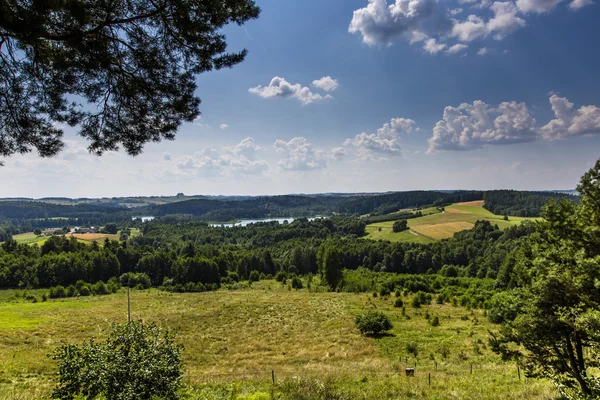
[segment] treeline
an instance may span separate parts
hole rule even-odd
[[[487,191],[483,193],[484,207],[491,212],[497,215],[504,215],[524,217],[539,217],[542,209],[547,203],[550,198],[557,199],[564,198],[574,202],[578,200],[578,196],[563,193],[547,192],[535,192],[507,190],[497,190],[493,191]]]
[[[324,265],[325,250],[334,248],[339,256],[339,271],[363,268],[375,272],[390,272],[404,274],[438,274],[448,277],[475,277],[493,279],[498,287],[510,287],[512,277],[512,254],[522,238],[535,230],[531,224],[511,228],[503,232],[488,222],[478,222],[473,230],[457,233],[454,238],[427,245],[364,240],[358,237],[364,232],[364,223],[357,218],[336,218],[310,221],[300,219],[289,224],[264,223],[224,229],[212,227],[200,222],[155,221],[144,225],[144,235],[123,242],[107,241],[102,248],[96,244],[87,245],[59,236],[49,238],[42,246],[17,245],[13,240],[0,245],[0,286],[15,288],[69,286],[80,280],[94,284],[127,273],[146,274],[153,286],[173,286],[200,283],[206,287],[215,287],[256,276],[274,276],[281,270],[290,276],[299,275],[320,274]]]
[[[123,222],[131,220],[132,213],[128,209],[121,207],[115,207],[91,205],[87,204],[71,205],[60,205],[43,202],[27,201],[4,201],[0,203],[0,221],[15,226],[19,233],[25,232],[29,232],[37,228],[41,229],[68,226],[92,226],[101,225],[108,222]]]
[[[427,191],[409,191],[373,196],[368,196],[357,198],[352,198],[343,203],[340,207],[339,212],[343,213],[360,215],[373,213],[376,215],[388,214],[406,208],[414,208],[428,205],[439,206],[443,206],[458,202],[481,200],[483,197],[483,192],[479,191],[461,191],[449,193],[445,192]]]
[[[228,221],[240,218],[262,218],[270,216],[285,216],[289,217],[308,216],[323,214],[330,214],[337,209],[343,198],[337,197],[284,196],[270,196],[239,200],[227,200],[197,199],[155,206],[151,207],[151,214],[158,216],[174,214],[187,214],[196,216],[208,221]]]

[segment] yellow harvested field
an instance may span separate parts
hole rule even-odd
[[[478,200],[474,201],[457,203],[453,204],[456,206],[462,206],[479,207],[483,207],[484,205],[484,200]]]
[[[424,236],[437,240],[453,237],[454,233],[464,230],[468,230],[473,228],[474,224],[467,222],[450,222],[438,224],[412,226],[411,230]]]
[[[96,240],[108,238],[111,238],[115,235],[96,233],[88,233],[84,234],[70,234],[77,239],[92,241],[96,241]]]

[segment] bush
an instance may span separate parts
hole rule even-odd
[[[91,291],[90,287],[86,285],[82,286],[81,287],[79,290],[79,295],[82,296],[90,296],[92,292]]]
[[[431,322],[431,325],[434,327],[440,326],[438,325],[440,324],[438,316],[435,316]]]
[[[82,345],[62,345],[50,356],[59,362],[58,382],[51,397],[56,399],[97,398],[130,400],[137,399],[179,399],[182,385],[181,358],[182,346],[174,344],[173,336],[153,325],[145,326],[140,321],[122,325],[114,325],[105,343],[91,341]]]
[[[418,308],[422,305],[429,304],[431,304],[432,299],[432,295],[430,293],[426,293],[422,291],[418,291],[413,298],[411,303],[414,308]]]
[[[256,282],[260,280],[260,276],[258,271],[256,270],[254,270],[250,273],[249,278],[249,282]]]
[[[109,289],[108,291],[107,287],[103,281],[100,281],[96,282],[92,287],[92,291],[94,295],[102,295],[109,294]]]
[[[408,229],[407,222],[407,220],[397,220],[399,221],[395,221],[393,225],[393,232],[395,232],[395,233],[404,231]]]
[[[369,334],[378,335],[382,333],[390,330],[393,326],[391,321],[387,315],[381,312],[371,310],[356,316],[355,321],[356,326],[362,334]]]
[[[394,303],[394,307],[400,308],[403,307],[404,303],[402,299],[403,298],[397,297],[399,298],[396,298]]]
[[[69,285],[66,290],[66,296],[68,297],[72,297],[76,296],[77,292],[77,288],[73,285]]]
[[[287,274],[285,271],[279,270],[275,275],[275,279],[277,282],[281,282],[285,284],[287,279]]]
[[[390,295],[391,294],[390,290],[386,287],[382,287],[380,290],[380,293],[379,293],[381,297],[385,297]]]
[[[415,342],[408,342],[406,345],[406,349],[408,353],[412,355],[416,358],[417,358],[419,353],[418,344]]]
[[[60,285],[55,287],[50,288],[49,293],[49,297],[52,298],[62,298],[67,297],[67,292],[66,292],[64,287]]]
[[[294,276],[291,281],[291,287],[295,289],[301,289],[303,288],[303,284],[301,279],[297,276]]]

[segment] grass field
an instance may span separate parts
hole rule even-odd
[[[107,237],[111,240],[120,240],[120,234],[112,234],[90,233],[88,234],[75,234],[67,235],[67,237],[72,236],[78,240],[84,243],[90,244],[93,242],[97,242],[101,245]],[[36,236],[33,232],[27,233],[12,236],[14,240],[21,244],[36,244],[40,246],[51,236]],[[140,232],[138,228],[131,228],[131,237],[140,235]]]
[[[321,389],[329,387],[340,395],[331,399],[391,399],[414,398],[452,399],[557,399],[557,394],[547,381],[518,379],[516,365],[504,363],[487,348],[488,330],[497,328],[487,322],[481,311],[471,311],[449,305],[429,305],[415,310],[407,306],[405,318],[399,309],[392,307],[393,298],[374,298],[366,294],[328,293],[311,293],[307,290],[291,291],[272,280],[254,283],[251,289],[188,294],[173,294],[153,290],[132,292],[132,317],[176,330],[179,342],[184,344],[185,381],[199,399],[237,398],[230,396],[234,381],[240,395],[270,391],[271,371],[275,371],[277,382],[313,382]],[[49,395],[56,366],[45,356],[63,342],[78,343],[93,337],[103,338],[112,323],[126,321],[126,295],[123,291],[114,295],[30,303],[15,302],[14,291],[1,291],[0,299],[0,399],[31,399]],[[375,308],[388,314],[395,323],[391,335],[378,338],[360,336],[353,323],[354,314],[370,308]],[[418,344],[418,358],[408,354],[406,346],[410,341]],[[416,376],[408,379],[403,372],[406,367],[413,367],[417,363]],[[440,327],[431,326],[428,317],[439,316]],[[442,355],[442,348],[450,350],[446,359]],[[431,373],[431,387],[427,375]]]
[[[452,237],[454,233],[472,228],[477,220],[486,220],[498,225],[502,229],[519,224],[525,220],[532,220],[531,218],[515,217],[509,217],[509,221],[505,221],[502,216],[494,215],[483,207],[483,201],[472,201],[474,202],[458,203],[454,204],[445,208],[445,212],[432,214],[417,218],[408,220],[408,224],[409,230],[395,234],[392,229],[393,221],[371,224],[365,227],[369,235],[365,238],[376,240],[388,240],[394,242],[403,242],[428,243],[442,239]]]

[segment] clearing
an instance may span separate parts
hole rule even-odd
[[[370,224],[366,228],[368,234],[367,239],[378,240],[388,240],[394,242],[428,243],[439,240],[452,237],[454,233],[472,228],[477,220],[486,220],[498,225],[501,230],[519,224],[526,220],[533,220],[537,218],[511,217],[506,222],[503,216],[496,215],[483,208],[483,200],[470,202],[456,203],[446,207],[444,212],[432,214],[408,220],[409,231],[394,233],[392,229],[393,221]]]
[[[83,243],[90,244],[93,242],[97,242],[102,245],[106,238],[119,241],[120,237],[120,232],[116,234],[91,233],[81,234],[69,234],[64,236],[68,237],[72,236]],[[50,236],[42,235],[38,236],[31,232],[22,234],[14,235],[12,238],[20,244],[29,244],[31,245],[36,244],[40,246],[47,241]],[[140,235],[140,230],[137,228],[131,228],[131,237]]]

